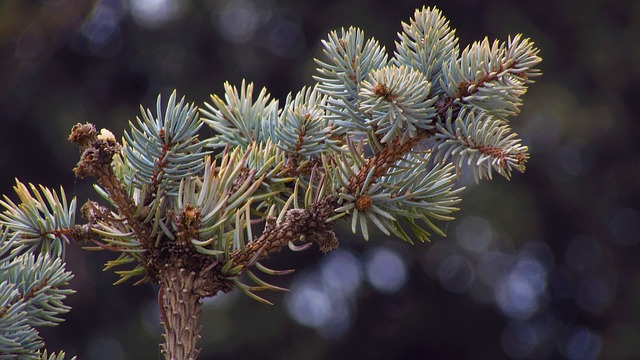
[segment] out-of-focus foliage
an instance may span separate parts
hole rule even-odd
[[[519,32],[535,40],[545,59],[545,77],[527,95],[521,114],[511,124],[532,151],[526,175],[516,175],[507,187],[499,180],[476,192],[471,179],[459,219],[446,230],[449,236],[421,249],[383,245],[379,251],[367,252],[355,245],[340,257],[324,259],[293,277],[292,296],[285,298],[289,315],[318,331],[303,331],[279,307],[265,311],[232,295],[206,306],[202,347],[216,349],[211,358],[232,358],[240,346],[264,358],[384,358],[417,354],[455,358],[500,357],[575,358],[639,358],[636,342],[640,320],[626,311],[640,306],[635,285],[640,278],[639,252],[640,220],[637,178],[640,169],[633,95],[640,80],[640,55],[636,39],[640,36],[640,5],[624,1],[581,4],[579,12],[572,2],[433,2],[447,15],[464,45],[475,39],[478,32],[497,39]],[[398,25],[418,5],[408,2],[302,1],[101,1],[94,4],[70,1],[27,2],[11,0],[0,3],[0,167],[12,176],[0,178],[0,193],[10,193],[14,176],[51,186],[62,184],[81,198],[91,189],[59,169],[71,169],[78,156],[73,146],[62,142],[72,124],[88,120],[121,133],[140,103],[152,104],[157,94],[176,87],[198,104],[207,100],[209,93],[222,93],[222,81],[238,84],[242,78],[252,79],[259,87],[266,86],[275,97],[284,99],[288,90],[301,88],[316,70],[311,58],[322,58],[318,40],[331,31],[353,23],[384,44],[392,44]],[[158,342],[153,294],[149,288],[111,288],[114,277],[96,267],[106,258],[70,252],[69,268],[78,274],[72,284],[79,292],[68,300],[75,309],[65,323],[43,334],[50,348],[89,358],[108,349],[111,358],[157,358],[156,354],[137,353],[138,349],[153,349]],[[349,290],[318,298],[318,308],[336,310],[314,319],[295,317],[306,295],[325,289],[342,289],[336,279],[352,281]],[[359,276],[331,276],[324,262],[335,261]],[[381,286],[380,263],[397,275],[396,288]],[[285,260],[299,267],[312,259],[299,256]],[[129,319],[127,327],[113,327],[119,317]],[[514,297],[513,289],[525,289],[526,298]],[[366,296],[373,291],[385,291],[393,296]],[[274,256],[274,267],[284,260]],[[435,281],[425,278],[424,269]]]
[[[5,209],[0,216],[0,328],[0,354],[3,358],[14,359],[64,359],[64,353],[47,355],[44,345],[38,329],[44,326],[55,326],[63,321],[61,315],[69,311],[70,307],[63,303],[67,296],[75,292],[68,287],[73,275],[65,269],[65,263],[62,258],[65,242],[65,235],[57,233],[58,227],[72,226],[75,202],[68,206],[63,191],[60,196],[55,192],[43,187],[27,186],[18,182],[14,189],[22,202],[18,205],[6,197],[0,204]]]

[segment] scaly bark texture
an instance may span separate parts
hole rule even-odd
[[[197,322],[201,310],[200,297],[194,293],[194,281],[197,277],[195,272],[190,272],[184,268],[174,268],[168,267],[160,273],[161,297],[161,308],[165,330],[165,344],[161,345],[166,360],[195,360],[201,350],[196,346],[199,338],[200,327]]]

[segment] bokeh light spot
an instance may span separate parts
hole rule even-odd
[[[296,278],[291,287],[291,292],[285,296],[285,307],[292,319],[302,325],[314,328],[322,336],[326,338],[339,338],[349,331],[352,324],[353,314],[356,309],[353,296],[360,283],[359,267],[356,259],[349,253],[343,252],[323,263],[320,269],[308,272]],[[357,276],[349,276],[345,282],[335,278],[340,270],[357,273]],[[336,269],[328,270],[327,267],[336,265]]]
[[[484,218],[475,216],[467,216],[456,228],[456,240],[460,245],[463,248],[468,251],[477,252],[483,252],[488,246],[492,239],[492,229],[489,223]]]
[[[113,1],[103,0],[96,4],[79,31],[80,36],[77,40],[82,40],[74,44],[75,50],[88,55],[102,57],[112,57],[116,55],[122,47],[122,36],[120,28],[120,23],[124,15],[123,4],[119,1]]]
[[[509,267],[513,261],[514,256],[497,251],[491,251],[483,254],[479,261],[476,272],[479,280],[487,286],[494,287],[498,281],[508,271]]]
[[[565,341],[561,348],[566,357],[571,360],[591,360],[597,358],[602,346],[600,337],[585,327],[576,327],[566,336]]]
[[[245,43],[252,38],[259,25],[257,10],[251,1],[235,0],[227,4],[220,14],[217,22],[221,35],[228,41],[236,43]]]
[[[427,274],[433,279],[438,280],[440,275],[438,274],[440,265],[450,257],[456,254],[456,250],[450,242],[440,241],[441,242],[436,242],[430,246],[427,252],[424,257],[423,262],[423,266]]]
[[[495,290],[495,295],[497,304],[504,313],[509,316],[518,319],[524,319],[528,318],[536,312],[541,305],[541,301],[546,289],[546,269],[539,263],[537,259],[529,256],[524,256],[517,259],[510,272],[498,284]]]
[[[186,4],[184,0],[129,0],[130,10],[132,16],[138,24],[147,27],[158,27],[178,18],[182,15]]]
[[[359,261],[352,253],[342,250],[335,250],[327,255],[327,257],[322,261],[320,270],[323,281],[332,291],[337,292],[340,296],[349,297],[354,295],[356,291],[360,288],[362,280],[362,274]]]
[[[322,323],[327,321],[330,315],[331,307],[331,302],[329,296],[321,287],[317,282],[316,277],[309,277],[301,279],[292,285],[291,296],[287,297],[287,309],[292,317],[300,324],[311,327],[320,327]]]
[[[90,16],[81,29],[81,34],[93,44],[98,46],[108,44],[119,31],[119,24],[121,16],[117,8],[103,2],[101,2],[95,6]]]
[[[457,293],[462,293],[468,288],[475,278],[474,270],[469,260],[462,256],[456,255],[454,254],[442,262],[438,268],[438,278],[443,287],[448,290]]]
[[[395,251],[391,249],[383,247],[377,247],[371,251],[367,259],[365,269],[368,280],[372,287],[381,292],[386,293],[394,293],[404,286],[407,280],[407,266],[399,254]]]
[[[551,349],[550,345],[556,334],[560,324],[557,317],[551,312],[547,311],[531,319],[524,321],[515,321],[509,324],[503,331],[501,335],[501,344],[506,354],[513,358],[526,358],[530,359],[537,358],[541,359],[546,358]]]

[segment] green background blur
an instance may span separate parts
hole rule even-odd
[[[543,74],[524,97],[524,108],[511,124],[532,151],[526,173],[477,185],[462,178],[466,190],[457,219],[447,227],[448,238],[411,246],[379,235],[368,243],[340,229],[341,253],[324,256],[313,250],[300,254],[280,253],[268,263],[275,268],[296,267],[296,274],[272,280],[293,290],[291,294],[266,294],[277,305],[269,307],[233,294],[206,303],[202,319],[202,359],[486,359],[516,358],[567,359],[640,359],[640,211],[640,116],[633,109],[640,97],[640,1],[571,0],[561,1],[408,1],[178,0],[29,1],[1,0],[0,9],[0,192],[13,198],[14,178],[53,187],[62,186],[82,203],[94,194],[88,181],[76,181],[71,171],[78,157],[76,146],[65,141],[73,124],[88,121],[111,130],[118,137],[139,112],[139,104],[154,108],[157,94],[168,95],[173,89],[200,105],[212,94],[221,94],[224,81],[237,85],[245,78],[280,99],[314,81],[315,59],[323,57],[320,42],[330,30],[357,25],[392,51],[401,21],[407,21],[422,5],[438,7],[451,22],[463,47],[486,36],[503,40],[520,32],[531,38],[541,50]],[[109,285],[118,278],[111,272],[101,272],[102,266],[114,254],[85,252],[71,246],[67,265],[76,275],[72,285],[78,292],[67,301],[74,308],[61,326],[43,331],[49,350],[63,350],[82,359],[160,359],[156,288],[151,286]],[[351,289],[335,295],[334,281],[341,280],[340,268]]]

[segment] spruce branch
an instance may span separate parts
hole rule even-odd
[[[330,141],[331,130],[328,122],[325,116],[326,97],[320,94],[316,86],[313,88],[303,88],[295,97],[289,96],[286,101],[277,126],[275,130],[275,134],[279,147],[290,154],[290,159],[296,163],[303,160],[312,158],[326,152]]]
[[[7,229],[9,237],[15,240],[13,246],[23,251],[33,251],[38,248],[41,252],[59,256],[63,254],[63,242],[67,241],[76,232],[75,223],[76,202],[75,198],[68,204],[63,188],[59,194],[43,186],[37,187],[31,183],[28,187],[17,180],[14,189],[21,202],[17,204],[5,195],[4,200],[0,200],[0,205],[6,209],[0,214],[0,224]]]
[[[292,270],[272,270],[264,264],[271,254],[282,250],[303,251],[316,244],[323,253],[340,245],[333,229],[343,220],[367,240],[373,230],[408,241],[428,241],[434,233],[444,237],[441,223],[452,220],[463,190],[455,184],[457,175],[465,164],[471,167],[476,180],[491,178],[494,171],[509,179],[513,170],[523,171],[528,152],[508,125],[507,118],[517,113],[531,78],[538,76],[539,50],[520,34],[504,42],[484,40],[470,45],[460,52],[455,32],[438,9],[422,7],[402,28],[392,58],[375,39],[366,39],[362,30],[351,28],[331,32],[323,42],[325,59],[318,60],[317,84],[289,95],[282,104],[262,89],[254,95],[254,84],[243,81],[239,88],[225,82],[223,97],[215,95],[201,109],[172,93],[165,106],[158,96],[155,113],[142,107],[142,115],[130,124],[120,144],[109,130],[98,131],[91,123],[74,125],[69,139],[80,146],[81,158],[74,170],[77,177],[96,177],[95,189],[107,205],[90,200],[81,209],[85,224],[75,224],[75,199],[68,202],[64,193],[17,183],[18,204],[5,197],[0,203],[6,210],[1,214],[0,269],[0,324],[12,324],[10,337],[0,339],[0,343],[39,359],[48,357],[33,326],[54,325],[68,309],[62,302],[70,275],[63,266],[64,245],[70,241],[84,244],[88,250],[110,250],[118,255],[105,264],[105,269],[117,268],[118,284],[133,278],[160,285],[158,299],[165,331],[163,349],[166,359],[195,359],[200,351],[197,345],[202,298],[237,289],[262,303],[272,303],[258,292],[287,290],[264,281],[255,270],[270,276],[289,274]],[[206,123],[216,134],[202,141],[197,132]]]
[[[422,7],[421,11],[417,9],[408,23],[402,23],[403,33],[398,33],[399,41],[396,41],[395,63],[399,66],[405,65],[421,72],[431,84],[433,94],[440,94],[444,91],[441,87],[442,67],[446,60],[451,58],[458,50],[458,40],[453,29],[449,28],[449,22],[438,9]]]
[[[253,94],[253,83],[246,84],[243,80],[239,90],[226,82],[224,86],[225,93],[224,100],[216,95],[211,95],[211,104],[205,103],[204,108],[200,109],[202,120],[214,130],[216,134],[209,142],[214,147],[238,146],[246,148],[254,142],[263,143],[272,138],[275,130],[278,113],[278,103],[275,99],[270,101],[270,97],[265,87],[260,91],[254,101]]]
[[[445,125],[437,124],[438,130],[432,140],[436,149],[436,161],[443,161],[449,159],[459,168],[466,164],[471,166],[476,182],[484,178],[492,178],[492,170],[509,179],[513,170],[524,172],[526,161],[529,157],[527,147],[520,144],[519,140],[506,123],[495,119],[489,114],[480,112],[465,105],[455,118],[450,110]]]
[[[108,131],[103,131],[98,135],[94,124],[76,124],[72,129],[69,140],[80,145],[81,158],[74,170],[77,177],[82,178],[89,176],[95,177],[97,183],[103,190],[110,201],[127,220],[127,225],[135,232],[137,240],[146,248],[153,248],[150,228],[140,219],[136,204],[129,194],[131,193],[124,184],[116,175],[114,169],[111,165],[114,156],[120,152],[122,148],[113,135]]]
[[[365,36],[362,30],[352,27],[347,30],[342,29],[339,36],[337,31],[330,32],[328,40],[322,40],[325,56],[331,62],[315,61],[320,65],[319,75],[313,78],[320,83],[321,92],[343,97],[346,102],[351,103],[357,100],[361,84],[370,71],[382,68],[388,64],[388,57],[384,48],[374,39],[365,40]]]
[[[512,40],[510,36],[507,42],[500,42],[496,40],[491,43],[485,38],[479,42],[475,42],[463,50],[459,57],[455,54],[443,66],[443,87],[448,97],[464,104],[472,104],[492,115],[502,119],[517,114],[522,103],[521,97],[526,93],[528,84],[533,82],[532,78],[540,75],[540,71],[534,67],[541,61],[538,51],[528,39],[523,39],[519,33]]]
[[[363,164],[353,176],[349,177],[346,183],[346,192],[351,194],[356,193],[358,188],[362,186],[371,172],[374,179],[380,178],[404,156],[417,146],[421,140],[428,139],[433,135],[433,131],[425,130],[420,132],[414,137],[405,140],[404,137],[397,137],[392,141],[388,143],[377,153],[374,156],[367,159],[365,164]]]
[[[62,303],[63,299],[74,291],[64,288],[73,276],[70,272],[65,271],[63,262],[58,258],[52,258],[47,254],[37,257],[33,254],[25,254],[15,259],[14,266],[3,274],[4,280],[17,285],[18,300],[25,303],[24,311],[28,314],[27,324],[34,327],[55,325],[63,320],[58,315],[68,312],[70,308]],[[7,311],[3,309],[0,313]]]
[[[419,130],[433,129],[432,119],[436,113],[434,105],[436,98],[430,96],[431,86],[424,75],[418,71],[404,66],[400,67],[391,66],[372,71],[369,75],[367,80],[363,81],[360,93],[360,111],[371,119],[364,123],[373,128],[376,135],[380,137],[380,142],[384,143],[400,135],[402,141],[416,137]]]
[[[362,30],[350,27],[348,30],[342,29],[340,35],[335,31],[331,32],[328,39],[322,41],[327,62],[316,59],[319,75],[313,77],[318,82],[319,91],[328,96],[326,109],[329,113],[327,119],[333,124],[335,133],[341,135],[348,132],[352,134],[366,134],[367,130],[364,124],[367,120],[358,109],[359,105],[359,95],[362,83],[371,71],[379,69],[388,64],[388,56],[385,49],[374,39],[365,40],[365,36]]]
[[[203,150],[205,144],[198,140],[198,132],[203,123],[197,119],[197,110],[194,104],[185,104],[184,97],[177,103],[175,90],[169,98],[164,115],[162,109],[162,98],[158,95],[155,118],[150,109],[141,108],[142,118],[136,118],[137,126],[130,125],[131,131],[124,134],[125,142],[123,155],[124,161],[130,163],[129,167],[135,170],[132,180],[136,184],[148,186],[147,194],[154,197],[158,191],[173,194],[177,191],[181,179],[190,177],[200,172],[203,166],[203,157],[208,153]]]
[[[239,250],[231,254],[231,258],[234,264],[238,264],[244,267],[252,266],[260,260],[268,257],[269,253],[280,250],[291,242],[303,241],[316,242],[324,253],[338,246],[337,239],[332,231],[334,224],[327,221],[334,214],[335,200],[330,197],[317,204],[312,205],[309,210],[297,209],[291,209],[286,212],[281,222],[277,224],[274,228],[265,230],[262,235],[247,245],[244,250]]]
[[[65,269],[65,265],[60,257],[64,249],[59,253],[55,251],[51,253],[47,251],[35,252],[33,246],[17,241],[20,237],[20,230],[7,228],[3,225],[0,238],[0,357],[7,358],[36,359],[47,358],[47,352],[41,353],[44,343],[40,337],[37,328],[44,326],[54,326],[63,321],[59,316],[69,311],[70,307],[62,303],[67,295],[75,292],[67,287],[73,275]],[[51,358],[64,359],[64,352],[57,355],[52,354]],[[61,242],[60,247],[65,245]]]

